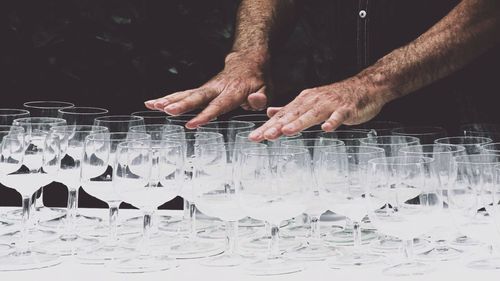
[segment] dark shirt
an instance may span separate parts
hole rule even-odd
[[[328,1],[306,1],[298,21],[298,26],[283,53],[289,61],[290,52],[298,54],[295,62],[282,62],[280,54],[276,60],[280,73],[273,73],[277,81],[276,103],[284,104],[297,95],[296,87],[301,84],[307,87],[329,84],[352,76],[369,66],[391,51],[412,41],[422,34],[450,12],[461,1],[449,0],[356,0],[350,1],[338,0]],[[421,125],[426,124],[443,125],[452,133],[456,131],[461,123],[476,122],[500,123],[500,118],[494,101],[499,92],[495,82],[500,78],[499,72],[495,70],[500,62],[500,48],[496,47],[465,67],[461,71],[396,101],[387,104],[376,119],[383,120],[394,120],[410,125]],[[282,64],[289,64],[289,69],[294,69],[292,74],[284,74]],[[292,80],[286,75],[293,75]]]

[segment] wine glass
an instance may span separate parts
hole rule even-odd
[[[112,269],[117,272],[134,273],[166,270],[178,266],[175,260],[162,253],[158,254],[152,246],[150,237],[153,215],[158,207],[176,197],[182,184],[183,178],[184,156],[182,143],[159,140],[133,141],[123,142],[118,145],[116,153],[116,160],[113,177],[124,201],[129,203],[141,210],[143,214],[143,231],[142,240],[138,245],[139,256],[118,260],[112,264]]]
[[[306,212],[308,225],[304,226],[293,227],[293,233],[299,232],[298,230],[305,228],[308,232],[306,234],[307,242],[305,246],[293,250],[289,253],[291,258],[301,260],[323,260],[329,257],[334,256],[339,254],[335,248],[325,245],[321,238],[321,231],[320,216],[329,209],[322,199],[321,192],[319,185],[319,163],[321,155],[324,151],[331,147],[343,147],[344,143],[337,139],[306,138],[305,139],[286,140],[282,142],[282,148],[298,148],[307,149],[310,155],[313,179],[311,179],[310,184],[314,195],[308,205]]]
[[[255,128],[262,126],[265,123],[269,120],[269,117],[265,114],[245,114],[243,115],[237,115],[230,118],[231,121],[240,121],[249,122],[255,124]]]
[[[241,161],[241,170],[239,175],[241,184],[237,185],[236,194],[243,211],[250,216],[257,219],[267,221],[271,226],[271,237],[268,256],[264,259],[248,265],[247,269],[250,274],[261,275],[276,275],[297,272],[303,270],[302,264],[294,262],[283,257],[279,247],[279,226],[282,221],[292,218],[305,212],[313,194],[312,186],[308,183],[312,177],[311,162],[310,155],[307,149],[282,147],[283,148],[269,148],[264,152],[260,149],[244,149]]]
[[[401,148],[414,145],[419,145],[420,143],[419,139],[415,137],[409,136],[371,136],[371,137],[360,139],[360,143],[365,146],[369,146],[378,147],[384,149],[386,157],[393,157],[398,156]]]
[[[184,115],[172,116],[166,116],[167,122],[167,124],[179,125],[184,127],[186,131],[193,131],[197,129],[189,129],[185,127],[186,123],[187,123],[191,120],[197,116],[197,114],[182,114]],[[214,119],[210,121],[214,121],[218,119],[216,118],[214,118]]]
[[[79,260],[84,263],[99,264],[118,258],[124,258],[134,253],[134,249],[126,246],[121,246],[118,237],[118,215],[119,207],[122,201],[120,191],[113,176],[113,168],[116,161],[116,153],[119,143],[127,141],[145,141],[150,140],[150,136],[146,134],[125,132],[119,133],[103,133],[91,134],[86,137],[84,142],[83,159],[81,163],[81,174],[82,188],[90,195],[107,203],[109,207],[109,226],[105,229],[107,239],[96,248],[92,248],[85,252],[78,253]],[[88,235],[93,236],[99,236],[100,228],[91,231]]]
[[[160,228],[165,231],[171,231],[178,232],[179,228],[183,229],[187,228],[187,237],[171,246],[171,256],[178,258],[200,258],[218,254],[222,252],[220,245],[211,241],[202,240],[197,236],[196,219],[196,205],[194,199],[193,175],[195,175],[198,168],[203,168],[197,166],[197,156],[203,147],[209,145],[223,144],[223,137],[221,134],[212,132],[201,132],[189,131],[184,133],[166,134],[163,139],[170,141],[183,143],[186,160],[184,167],[185,181],[180,191],[179,195],[185,199],[188,203],[189,216],[187,222],[184,220],[179,223],[172,223]]]
[[[465,136],[486,137],[491,139],[496,142],[500,142],[500,124],[480,123],[470,123],[472,124],[467,124],[460,126],[460,130],[462,131]]]
[[[200,147],[196,161],[197,170],[193,177],[195,186],[194,189],[194,201],[198,209],[206,215],[218,218],[224,221],[225,236],[226,240],[225,250],[223,254],[203,260],[202,264],[207,266],[224,267],[228,267],[240,265],[245,260],[240,256],[236,252],[238,234],[238,221],[246,217],[246,215],[239,205],[235,192],[235,185],[238,184],[238,159],[240,159],[241,150],[237,150],[234,143],[224,143],[222,144],[216,144]],[[244,148],[259,148],[262,150],[266,150],[266,145],[257,143],[253,143]]]
[[[379,120],[375,121],[373,120],[362,124],[351,127],[352,128],[359,128],[369,130],[374,130],[376,133],[376,135],[381,136],[392,135],[392,130],[396,128],[404,127],[402,123],[393,121],[387,121]]]
[[[30,116],[35,117],[51,117],[55,118],[58,117],[58,110],[70,108],[75,107],[73,103],[61,101],[31,101],[23,104],[24,108],[30,111]]]
[[[480,150],[481,154],[495,154],[500,155],[500,143],[496,142],[494,143],[490,143],[482,145],[481,144]]]
[[[318,134],[318,138],[323,139],[338,139],[344,142],[345,146],[353,146],[361,144],[360,140],[369,137],[376,136],[375,132],[373,131],[358,129],[354,130],[338,130],[330,132],[323,132]]]
[[[162,140],[164,136],[170,134],[183,133],[184,131],[184,127],[179,125],[163,124],[145,124],[147,125],[142,125],[134,126],[130,127],[129,131],[131,132],[138,133],[146,133],[150,135],[152,140]]]
[[[384,157],[385,153],[383,149],[375,147],[361,146],[336,146],[334,147],[329,147],[321,151],[320,160],[316,168],[318,171],[318,180],[320,187],[320,196],[327,204],[330,210],[338,214],[344,215],[353,227],[351,232],[353,244],[353,251],[348,251],[342,255],[331,258],[329,262],[330,266],[334,268],[349,266],[360,266],[375,263],[381,261],[381,255],[373,254],[362,248],[362,236],[361,221],[368,213],[365,207],[366,180],[365,180],[368,162],[372,159]]]
[[[460,230],[473,239],[489,244],[491,249],[487,255],[483,255],[480,259],[475,259],[467,264],[468,267],[479,269],[499,269],[500,265],[499,252],[497,251],[498,235],[495,220],[497,219],[498,203],[497,199],[498,187],[495,168],[500,162],[500,156],[492,154],[477,154],[473,155],[465,155],[455,157],[456,169],[456,175],[454,183],[448,191],[449,203],[449,208],[455,223],[459,226]],[[486,208],[486,213],[480,210]]]
[[[107,109],[95,107],[71,107],[67,108],[59,109],[57,117],[61,118],[66,120],[67,125],[93,125],[95,119],[99,117],[106,116],[109,112]]]
[[[420,275],[428,272],[433,269],[432,265],[416,261],[414,257],[413,249],[414,239],[430,231],[439,225],[445,219],[442,215],[442,202],[440,194],[435,184],[428,184],[438,177],[432,166],[434,159],[425,157],[406,156],[378,158],[369,160],[366,179],[368,184],[367,202],[370,219],[375,226],[383,233],[402,239],[404,260],[383,270],[384,274],[399,276]]]
[[[130,127],[134,126],[145,125],[144,118],[139,116],[121,115],[109,115],[111,116],[106,116],[95,118],[94,125],[107,127],[111,133],[119,133],[128,132]]]
[[[144,118],[145,124],[168,124],[167,117],[167,116],[164,112],[160,111],[136,111],[138,112],[134,112],[130,115],[134,116],[138,116]]]
[[[436,139],[442,138],[447,136],[447,132],[444,128],[435,126],[421,126],[419,127],[404,127],[396,128],[391,131],[393,135],[405,136],[409,136],[418,137],[420,144],[433,144]]]
[[[0,125],[12,125],[14,120],[17,119],[30,117],[30,112],[26,110],[22,109],[14,109],[0,108]]]
[[[47,253],[41,250],[32,248],[31,241],[42,242],[32,235],[40,232],[33,229],[30,225],[30,208],[31,198],[41,185],[46,185],[53,181],[56,176],[60,161],[60,155],[59,140],[50,136],[44,132],[32,132],[27,140],[24,138],[28,136],[16,134],[4,136],[2,143],[0,160],[1,166],[0,172],[1,174],[0,178],[3,184],[14,189],[20,193],[22,197],[22,224],[19,242],[16,242],[16,247],[14,251],[5,256],[0,256],[0,271],[14,271],[43,268],[58,265],[61,261],[58,255]],[[27,169],[24,171],[19,170],[23,164]],[[55,233],[50,233],[50,235],[55,235]]]
[[[49,117],[28,117],[26,118],[15,119],[13,122],[13,125],[23,127],[27,135],[28,143],[32,134],[49,133],[51,128],[54,126],[66,125],[66,121],[64,119]],[[43,221],[60,218],[65,214],[63,210],[58,209],[50,208],[44,206],[43,193],[43,186],[41,185],[37,193],[33,203],[35,208],[36,213],[31,215],[36,218],[37,221]],[[17,210],[13,212],[8,214],[8,218],[17,219],[20,214]],[[32,147],[27,146],[27,151]],[[37,206],[37,202],[38,202],[40,206]]]
[[[449,205],[447,196],[448,190],[452,186],[454,177],[454,157],[465,155],[465,148],[457,145],[431,144],[404,147],[400,151],[400,156],[416,156],[434,158],[433,164],[435,171],[439,174],[440,182],[438,185],[438,189],[443,199],[443,211],[449,218]],[[435,247],[431,250],[418,255],[419,259],[434,261],[445,261],[459,258],[463,254],[463,250],[452,246],[445,240],[455,233],[450,233],[450,230],[456,229],[450,220],[444,220],[440,228],[430,237],[435,238]]]
[[[108,129],[104,127],[89,125],[68,125],[64,126],[56,126],[51,128],[50,134],[60,139],[61,153],[61,164],[58,176],[58,181],[64,184],[68,189],[67,211],[63,223],[63,230],[58,240],[49,244],[50,249],[62,255],[73,255],[97,244],[98,240],[85,238],[77,234],[78,228],[81,229],[85,226],[93,226],[99,223],[101,219],[82,216],[78,214],[78,192],[81,185],[81,167],[84,149],[85,138],[92,134],[105,133],[109,133]],[[45,222],[40,225],[47,227],[60,226],[62,221],[56,220]]]
[[[199,126],[197,129],[200,132],[213,132],[222,134],[226,143],[235,143],[236,134],[242,132],[248,132],[252,131],[256,124],[250,122],[240,121],[212,121],[204,125]]]
[[[493,142],[492,139],[484,137],[464,136],[455,136],[453,137],[447,137],[434,140],[436,144],[447,144],[458,145],[463,146],[466,150],[466,155],[481,154],[481,146]]]

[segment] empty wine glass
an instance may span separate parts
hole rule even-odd
[[[237,185],[236,194],[243,211],[251,217],[269,222],[271,226],[271,236],[267,258],[253,263],[247,266],[248,273],[258,275],[276,275],[297,272],[303,270],[303,265],[284,258],[279,247],[279,226],[282,221],[292,218],[305,212],[313,194],[312,187],[308,182],[312,177],[310,154],[306,149],[294,148],[269,148],[264,152],[260,149],[253,149],[243,150],[241,169],[239,175],[241,184]]]
[[[404,240],[403,247],[404,260],[383,270],[385,274],[398,276],[419,275],[429,272],[434,268],[429,264],[415,261],[413,250],[414,239],[430,231],[442,222],[442,201],[439,192],[434,184],[428,184],[429,181],[433,181],[437,176],[432,167],[434,159],[425,157],[402,156],[394,157],[377,158],[369,160],[367,172],[368,192],[368,201],[369,215],[372,222],[381,232]]]
[[[57,117],[66,120],[67,125],[93,125],[96,118],[106,116],[109,112],[107,109],[95,107],[71,107],[67,108],[59,109]]]
[[[433,144],[436,139],[442,138],[447,136],[447,132],[444,128],[435,126],[421,126],[419,127],[404,127],[396,128],[391,131],[393,135],[406,136],[411,136],[415,137],[419,139],[420,144]]]
[[[61,101],[31,101],[23,104],[24,108],[30,111],[30,117],[49,117],[58,118],[58,110],[65,109],[75,107],[73,103]]]
[[[474,154],[455,157],[456,167],[456,174],[455,181],[451,188],[448,190],[449,206],[453,219],[463,233],[472,238],[487,244],[491,247],[490,253],[472,261],[467,264],[469,267],[477,269],[500,269],[500,263],[499,252],[495,251],[498,241],[498,230],[495,225],[496,214],[498,207],[497,195],[494,194],[498,192],[498,183],[496,180],[495,168],[500,162],[500,156],[492,154]],[[480,210],[486,208],[486,213]]]
[[[59,126],[66,125],[66,121],[64,119],[49,117],[28,117],[26,118],[15,119],[13,122],[13,125],[23,127],[27,135],[28,144],[30,138],[32,134],[49,133],[51,128],[55,126]],[[43,197],[43,190],[44,186],[40,185],[39,190],[36,195],[36,198],[33,203],[35,208],[36,213],[33,213],[32,216],[38,221],[44,221],[59,218],[64,216],[65,212],[59,209],[45,207]],[[7,215],[9,218],[18,219],[20,213],[15,211]],[[32,146],[27,146],[28,151]]]
[[[236,134],[242,132],[248,132],[252,131],[255,126],[256,125],[250,122],[240,121],[213,121],[201,126],[196,129],[200,132],[213,132],[222,134],[225,142],[230,143],[235,143]]]
[[[311,179],[310,184],[314,195],[308,203],[308,207],[306,213],[308,225],[304,226],[294,227],[294,232],[298,232],[297,229],[304,228],[310,231],[304,235],[308,238],[306,245],[297,249],[290,251],[289,256],[294,259],[305,260],[323,260],[329,257],[334,256],[339,254],[335,248],[325,245],[321,238],[321,231],[320,216],[328,210],[328,206],[322,201],[321,190],[319,187],[319,175],[320,157],[324,151],[331,147],[343,147],[344,143],[337,139],[325,139],[317,138],[307,139],[303,139],[287,140],[282,142],[282,147],[298,148],[307,149],[310,155],[313,179]]]
[[[345,266],[360,266],[375,263],[381,261],[381,256],[370,252],[362,248],[361,221],[368,213],[365,207],[366,180],[365,179],[369,160],[377,158],[384,157],[385,153],[383,149],[375,147],[361,146],[336,146],[327,148],[321,151],[320,161],[317,165],[318,175],[318,180],[320,187],[320,196],[327,204],[330,210],[338,214],[346,216],[352,226],[352,233],[353,247],[352,251],[348,251],[342,255],[331,258],[329,262],[330,266],[334,268]]]
[[[130,115],[134,116],[138,116],[144,118],[145,124],[165,124],[169,123],[167,120],[167,116],[164,112],[160,111],[136,111],[138,112],[134,112]]]
[[[14,109],[0,108],[0,125],[12,125],[14,120],[17,119],[30,117],[30,112],[26,110],[22,109]]]
[[[265,123],[269,120],[269,117],[265,114],[245,114],[243,115],[237,115],[230,118],[230,120],[235,121],[241,121],[250,122],[254,124],[255,124],[255,128],[262,126]]]
[[[222,252],[220,245],[211,241],[202,240],[197,236],[196,217],[196,205],[194,199],[193,180],[193,176],[198,168],[196,162],[197,155],[202,147],[209,145],[223,144],[223,137],[221,134],[212,132],[201,132],[189,131],[184,133],[168,134],[164,135],[165,140],[183,143],[186,160],[184,167],[185,181],[179,193],[188,203],[186,207],[189,212],[188,221],[184,220],[179,223],[171,223],[164,227],[160,227],[161,230],[178,232],[179,228],[183,229],[187,228],[187,237],[179,242],[171,246],[171,256],[178,258],[200,258],[218,254]]]
[[[111,133],[128,132],[130,127],[134,126],[145,125],[144,118],[139,116],[121,115],[112,115],[110,116],[106,116],[95,118],[94,125],[107,127]]]
[[[51,128],[50,134],[60,139],[61,153],[61,164],[58,176],[58,181],[64,184],[68,190],[67,211],[65,216],[63,230],[58,240],[49,244],[50,249],[62,255],[72,255],[87,249],[87,248],[97,244],[98,240],[85,238],[78,235],[78,228],[82,228],[85,226],[92,226],[99,223],[101,219],[82,216],[78,214],[78,192],[81,185],[81,166],[83,158],[85,140],[88,135],[100,133],[109,133],[108,129],[104,127],[89,125],[68,125],[64,126],[56,126]],[[41,224],[46,227],[55,226],[60,226],[61,221],[57,220],[54,220]]]
[[[393,157],[398,156],[401,148],[414,145],[419,145],[420,143],[418,138],[410,136],[370,136],[372,137],[365,138],[360,140],[360,143],[365,146],[369,146],[378,147],[384,149],[386,157]]]
[[[142,125],[134,126],[130,127],[129,131],[131,132],[138,133],[146,133],[150,135],[152,140],[162,140],[165,135],[170,134],[183,133],[185,128],[179,125],[163,124],[145,124],[147,125]]]
[[[375,132],[373,131],[358,129],[354,130],[338,130],[331,132],[323,132],[318,134],[318,138],[323,139],[338,139],[344,142],[345,146],[353,146],[361,144],[360,140],[372,136],[376,136]]]
[[[171,259],[163,253],[156,253],[151,244],[151,230],[153,215],[158,207],[176,197],[182,184],[183,178],[184,156],[182,143],[158,140],[150,141],[133,141],[123,142],[118,145],[114,173],[114,179],[124,201],[140,209],[143,214],[143,234],[137,250],[138,256],[115,261],[112,265],[112,269],[117,272],[134,273],[166,270],[177,266],[175,259]]]
[[[145,141],[150,140],[150,136],[146,134],[123,132],[121,133],[100,133],[88,135],[85,139],[84,146],[83,159],[81,165],[81,179],[83,189],[90,195],[107,203],[109,207],[109,226],[105,230],[107,234],[107,239],[96,248],[92,248],[85,252],[78,253],[78,257],[82,263],[99,264],[115,259],[127,257],[134,253],[134,249],[126,246],[121,246],[118,237],[118,223],[117,219],[118,215],[119,207],[122,201],[119,189],[113,176],[113,168],[116,161],[116,151],[119,143],[127,141]],[[94,236],[99,235],[99,228],[89,233],[89,235]]]
[[[500,124],[480,123],[470,123],[472,124],[467,124],[460,126],[460,130],[462,131],[465,136],[486,137],[491,139],[496,142],[500,142]]]
[[[500,143],[496,143],[490,143],[482,145],[481,146],[480,148],[481,154],[495,154],[500,155]]]
[[[33,195],[41,185],[46,185],[53,181],[56,176],[60,160],[60,151],[58,139],[50,137],[47,133],[41,132],[32,132],[28,140],[18,134],[4,136],[2,143],[0,160],[1,166],[0,173],[2,173],[1,179],[3,184],[14,189],[20,193],[22,197],[22,226],[19,240],[14,251],[5,256],[0,257],[0,271],[14,271],[43,268],[58,265],[61,261],[59,255],[49,254],[39,249],[33,249],[30,241],[42,242],[31,236],[34,234],[39,234],[39,232],[31,227],[30,222],[30,202]],[[22,165],[28,168],[26,172],[19,172]],[[50,233],[50,235],[55,235],[55,233]]]
[[[352,128],[359,128],[369,130],[374,130],[378,136],[382,136],[391,135],[393,129],[403,127],[403,124],[399,122],[391,121],[376,121],[372,120],[365,123],[351,127]]]
[[[445,216],[450,217],[448,205],[449,206],[447,195],[449,189],[453,183],[455,171],[454,157],[465,155],[465,148],[457,145],[431,144],[404,147],[400,151],[400,156],[411,156],[428,157],[434,159],[433,164],[435,170],[439,175],[440,183],[436,183],[439,191],[443,199],[443,211]],[[454,231],[449,233],[457,227],[450,220],[443,220],[441,227],[430,236],[435,239],[435,246],[430,250],[418,255],[418,258],[431,261],[435,260],[444,261],[459,258],[464,251],[460,249],[452,246],[448,243],[449,238],[456,238]],[[463,235],[458,236],[463,238]]]
[[[462,136],[455,136],[453,137],[447,137],[434,140],[436,144],[447,144],[458,145],[463,146],[466,150],[466,155],[481,154],[481,146],[493,142],[492,139],[484,137]]]
[[[197,116],[197,114],[182,114],[184,115],[174,116],[168,116],[166,117],[167,121],[167,124],[179,125],[184,127],[186,131],[192,131],[197,129],[194,129],[192,130],[185,127],[188,122]],[[211,121],[214,121],[218,118],[215,118]]]

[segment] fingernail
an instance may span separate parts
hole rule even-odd
[[[272,128],[270,129],[265,132],[265,136],[268,137],[273,137],[279,132],[274,128]]]
[[[152,105],[153,104],[155,100],[147,100],[149,101],[145,101],[144,103],[150,105]]]
[[[295,130],[295,126],[291,125],[288,125],[282,128],[284,129],[281,130],[286,131],[293,131]]]
[[[250,133],[249,136],[250,139],[259,139],[260,137],[260,133],[259,133],[255,131],[254,131]]]

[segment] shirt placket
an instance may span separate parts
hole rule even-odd
[[[369,52],[368,48],[369,40],[368,20],[369,6],[369,0],[358,0],[358,5],[357,28],[357,61],[358,69],[362,69],[368,66],[369,60]]]

